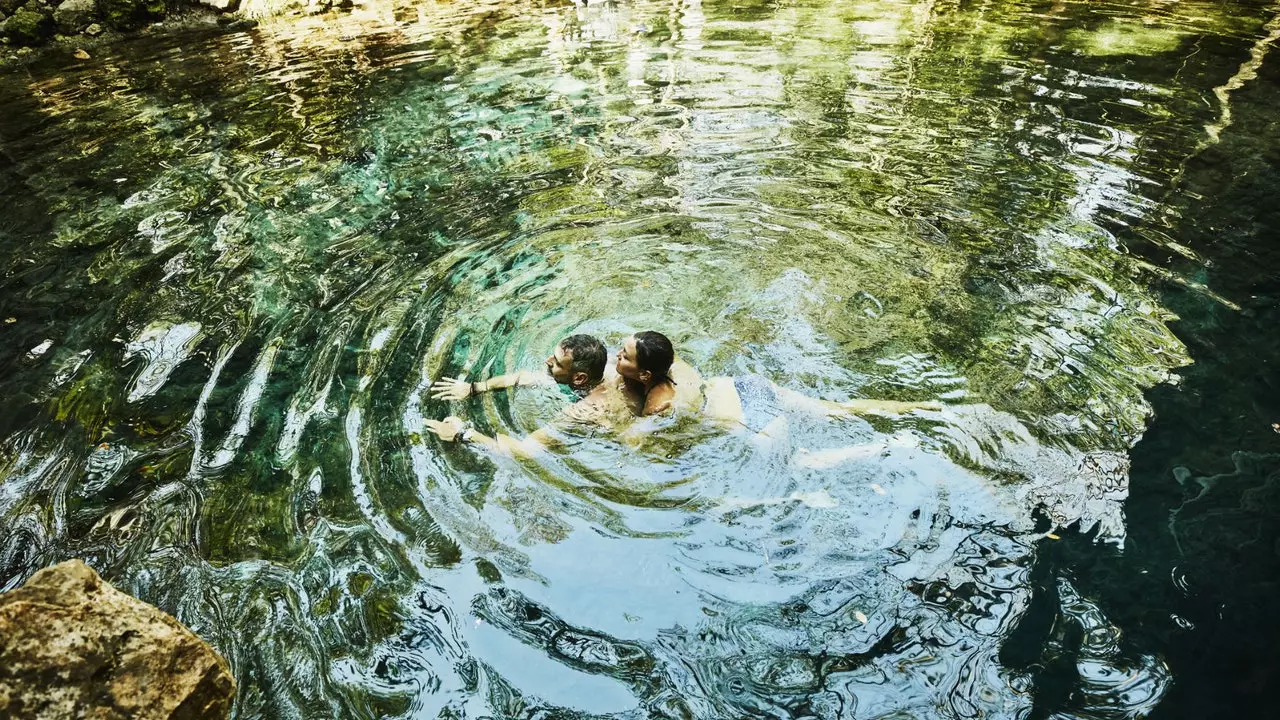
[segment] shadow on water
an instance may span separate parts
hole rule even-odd
[[[1178,679],[1152,718],[1197,718],[1259,713],[1273,703],[1275,678],[1280,677],[1280,584],[1280,334],[1280,215],[1273,200],[1279,190],[1280,156],[1273,142],[1274,109],[1280,101],[1280,59],[1269,55],[1259,67],[1257,80],[1231,95],[1234,123],[1216,143],[1191,159],[1168,206],[1178,219],[1172,234],[1202,259],[1202,264],[1172,263],[1180,277],[1192,277],[1240,307],[1236,310],[1177,284],[1164,288],[1164,303],[1182,318],[1171,326],[1187,346],[1193,360],[1178,386],[1151,390],[1155,420],[1131,453],[1131,493],[1126,506],[1128,537],[1124,553],[1103,553],[1087,538],[1078,536],[1043,548],[1035,573],[1043,582],[1057,573],[1068,574],[1124,629],[1130,646],[1160,650]],[[1075,669],[1067,658],[1045,666],[1039,688],[1057,687],[1055,700],[1037,704],[1043,714],[1070,707]],[[1026,662],[1039,662],[1040,643],[1053,632],[1040,612],[1040,623],[1028,621],[1006,651]],[[1038,583],[1038,595],[1053,597],[1053,587]]]
[[[84,556],[114,582],[180,617],[227,655],[239,681],[238,717],[1115,717],[1210,711],[1218,689],[1254,698],[1275,667],[1264,613],[1274,572],[1275,388],[1275,281],[1265,178],[1270,173],[1273,7],[1203,3],[674,2],[370,4],[346,13],[268,21],[254,31],[148,37],[98,52],[89,66],[54,55],[0,80],[0,192],[14,211],[1,220],[0,588],[66,556]],[[528,465],[441,443],[426,432],[426,419],[465,413],[484,431],[524,435],[555,416],[567,398],[551,389],[495,394],[450,405],[426,397],[431,378],[536,367],[561,335],[583,330],[611,343],[645,326],[662,328],[706,375],[755,373],[830,402],[866,396],[946,405],[900,416],[832,417],[778,404],[787,432],[765,438],[676,419],[635,445],[597,434]]]

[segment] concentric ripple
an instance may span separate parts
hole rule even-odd
[[[1264,13],[1206,3],[949,3],[892,1],[525,3],[465,0],[453,3],[368,3],[338,14],[266,18],[256,30],[183,29],[97,49],[87,63],[52,54],[0,77],[0,195],[4,195],[0,450],[0,588],[64,557],[84,557],[119,586],[177,615],[226,655],[238,679],[237,717],[1018,718],[1038,709],[1090,717],[1140,717],[1160,703],[1171,677],[1159,656],[1126,646],[1100,609],[1062,578],[1047,657],[1074,659],[1072,706],[1044,707],[1032,668],[1007,666],[1000,651],[1029,609],[1037,543],[1071,525],[1122,545],[1129,450],[1149,421],[1143,393],[1189,362],[1151,285],[1171,278],[1158,259],[1192,252],[1169,240],[1166,196],[1225,108],[1206,101],[1270,35]],[[943,410],[833,418],[779,406],[786,431],[756,437],[677,417],[635,443],[602,433],[526,463],[436,441],[425,421],[458,413],[485,431],[524,436],[573,399],[549,387],[440,403],[425,392],[439,376],[483,377],[538,366],[564,334],[589,331],[614,348],[631,331],[661,328],[704,376],[758,374],[811,398],[942,402]]]

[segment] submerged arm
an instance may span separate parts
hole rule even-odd
[[[560,443],[548,428],[540,428],[522,440],[503,433],[497,433],[493,438],[468,427],[466,423],[459,418],[451,416],[441,421],[428,420],[426,424],[429,430],[446,442],[459,441],[480,446],[496,453],[526,459],[534,457],[547,448]]]

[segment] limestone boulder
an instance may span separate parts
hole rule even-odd
[[[97,5],[96,0],[66,0],[59,4],[54,12],[53,17],[59,31],[65,34],[76,34],[88,27],[97,17]]]
[[[37,572],[22,587],[0,595],[0,716],[43,720],[93,718],[100,720],[148,719],[185,720],[228,717],[235,689],[228,665],[213,649],[174,618],[112,587],[81,561],[73,560]]]

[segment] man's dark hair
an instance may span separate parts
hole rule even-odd
[[[560,348],[572,354],[572,368],[574,372],[583,372],[587,374],[589,384],[594,385],[602,381],[607,359],[607,350],[601,341],[594,336],[583,334],[575,334],[565,338],[559,343]]]
[[[642,370],[649,370],[655,382],[668,379],[668,374],[674,359],[674,353],[672,344],[666,336],[656,331],[646,331],[634,334],[636,350],[636,364]]]

